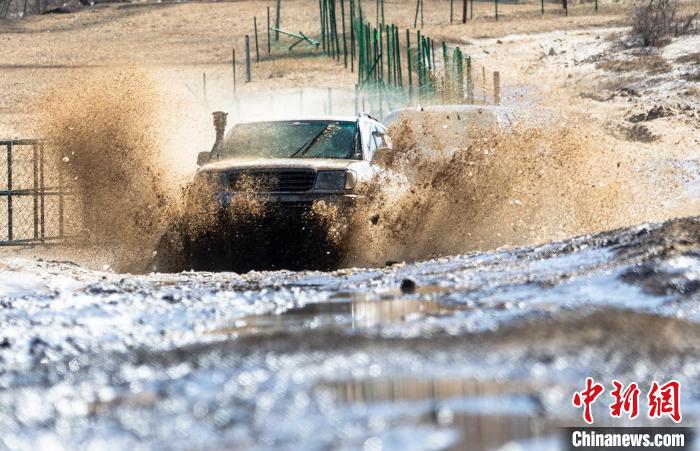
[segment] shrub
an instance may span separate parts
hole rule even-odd
[[[672,37],[692,33],[697,31],[696,21],[698,13],[685,15],[680,13],[678,0],[650,0],[645,4],[639,7],[633,12],[631,19],[631,37],[638,43],[646,47],[664,45]]]

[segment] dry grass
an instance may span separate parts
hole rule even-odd
[[[630,59],[614,59],[602,61],[596,64],[596,68],[616,72],[629,72],[644,71],[651,75],[655,75],[668,72],[672,66],[660,55],[656,53],[648,53],[635,56]]]
[[[687,81],[696,82],[700,82],[700,69],[692,72],[689,72],[681,75],[682,78]]]
[[[646,47],[653,46],[662,46],[669,42],[671,38],[696,32],[695,20],[698,16],[698,12],[683,13],[684,6],[677,0],[647,0],[645,3],[635,8],[630,19],[631,29],[629,35],[632,41],[639,45]]]
[[[697,52],[693,53],[681,56],[675,59],[676,62],[683,64],[689,63],[692,65],[700,65],[700,52]]]
[[[268,6],[273,7],[274,2],[248,1],[209,3],[101,5],[71,14],[36,16],[8,25],[3,33],[3,66],[34,65],[66,65],[73,66],[103,64],[126,58],[151,64],[209,64],[229,61],[232,46],[236,48],[239,55],[243,55],[243,39],[246,34],[253,35],[253,15],[258,17],[260,50],[266,49],[266,34],[263,30]],[[618,3],[602,1],[599,13],[595,15],[591,3],[572,6],[566,19],[558,6],[546,2],[545,17],[539,15],[539,3],[499,5],[500,20],[495,22],[493,3],[475,2],[474,10],[475,21],[464,25],[456,23],[459,11],[455,11],[455,24],[449,26],[449,2],[445,0],[425,0],[424,32],[433,37],[459,41],[467,37],[500,36],[513,33],[524,33],[616,24],[621,24],[628,10],[626,1]],[[281,28],[295,32],[302,31],[312,36],[319,35],[318,4],[315,0],[289,0],[283,4]],[[385,20],[404,29],[413,27],[415,4],[414,0],[400,0],[385,3]],[[373,2],[364,2],[364,17],[374,22],[376,13]],[[288,38],[282,38],[280,52],[293,41]]]

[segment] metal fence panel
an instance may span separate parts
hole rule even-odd
[[[46,155],[44,142],[40,140],[0,140],[0,246],[58,242],[63,241],[66,237],[66,204],[70,197],[64,187],[59,163]],[[76,226],[74,219],[78,216],[73,212],[71,216],[71,227]]]

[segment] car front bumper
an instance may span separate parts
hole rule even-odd
[[[244,194],[246,199],[253,199],[262,201],[274,208],[309,208],[316,202],[322,201],[328,204],[337,206],[343,209],[353,207],[359,195],[353,194],[329,193],[262,193],[260,194]],[[214,198],[216,203],[222,208],[227,208],[231,203],[235,196],[240,194],[233,192],[220,192],[215,194]]]

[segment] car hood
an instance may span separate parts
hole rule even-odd
[[[199,170],[210,172],[225,172],[249,169],[302,169],[325,170],[339,170],[348,169],[363,162],[359,160],[331,159],[299,158],[287,158],[285,159],[230,159],[219,161],[210,162],[202,166]]]

